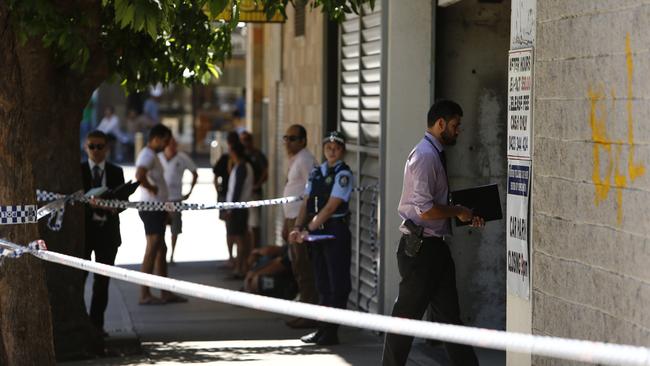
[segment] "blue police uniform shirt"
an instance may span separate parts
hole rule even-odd
[[[338,198],[345,202],[349,202],[353,189],[353,177],[351,171],[345,169],[338,172],[335,176],[334,182],[330,196]],[[306,185],[304,194],[306,196],[310,196],[312,192],[312,177],[310,173],[310,177]],[[313,169],[320,168],[322,176],[326,176],[328,172],[328,163],[324,162],[318,167]],[[344,162],[339,161],[334,166],[335,169]],[[331,217],[338,217],[342,215],[336,215],[336,214]]]

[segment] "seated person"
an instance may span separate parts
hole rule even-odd
[[[272,245],[259,248],[253,250],[248,258],[248,262],[251,269],[247,273],[244,280],[244,291],[268,296],[291,299],[296,295],[297,289],[291,268],[291,265],[288,253],[288,246],[279,246]]]

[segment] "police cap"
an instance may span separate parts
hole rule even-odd
[[[341,132],[335,131],[330,131],[323,140],[323,144],[330,142],[335,142],[344,146],[345,146],[346,141],[344,136]]]

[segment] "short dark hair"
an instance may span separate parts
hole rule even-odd
[[[240,159],[245,157],[245,149],[244,145],[241,142],[237,141],[237,142],[231,145],[231,147],[230,151],[234,153]]]
[[[289,127],[291,129],[293,129],[294,128],[298,130],[298,137],[299,137],[305,141],[306,144],[307,142],[307,134],[306,130],[302,125],[298,124],[294,124]]]
[[[227,138],[227,144],[231,145],[231,146],[236,144],[239,143],[240,143],[240,139],[239,135],[236,131],[232,131],[228,133]]]
[[[88,134],[86,138],[101,138],[106,142],[108,141],[108,137],[105,133],[100,130],[94,130],[89,133]]]
[[[159,124],[154,125],[151,129],[149,133],[149,139],[147,140],[151,141],[155,138],[157,137],[161,138],[165,138],[172,135],[171,131],[168,127],[164,125],[159,123]]]
[[[250,138],[251,140],[253,136],[252,135],[249,131],[245,130],[241,132],[239,136],[240,136],[240,140],[243,139]]]
[[[448,121],[455,117],[462,117],[463,113],[462,109],[459,104],[450,100],[442,99],[435,102],[431,107],[427,115],[427,126],[432,127],[438,119],[442,118],[446,121]]]

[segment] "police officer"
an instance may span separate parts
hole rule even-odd
[[[342,160],[346,150],[344,136],[338,132],[331,132],[323,141],[325,162],[312,170],[305,191],[306,200],[302,204],[300,212],[296,220],[296,226],[290,234],[289,240],[293,243],[301,243],[308,234],[323,235],[333,235],[334,239],[324,240],[310,243],[309,250],[311,257],[321,305],[345,309],[351,288],[350,270],[351,262],[351,235],[348,224],[349,210],[349,202],[353,185],[353,178],[351,170]],[[320,345],[331,345],[338,344],[338,324],[321,323],[318,330],[301,338],[302,342]]]
[[[448,246],[442,238],[451,234],[450,219],[456,217],[465,222],[472,221],[472,226],[484,226],[483,220],[466,207],[450,205],[448,179],[444,145],[454,145],[458,136],[461,117],[463,113],[461,107],[453,101],[442,100],[435,103],[430,109],[427,116],[427,129],[424,137],[409,154],[404,171],[403,189],[398,209],[399,214],[404,221],[400,228],[402,233],[397,252],[398,269],[401,277],[398,296],[393,309],[392,316],[404,318],[421,319],[426,309],[430,304],[436,311],[436,317],[442,322],[461,325],[455,275],[455,266]],[[387,334],[384,345],[383,365],[402,365],[406,364],[413,337]],[[479,365],[472,347],[450,343],[445,343],[452,365],[472,366]]]

